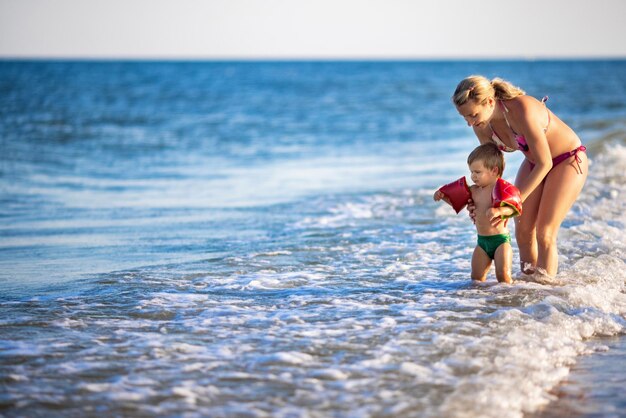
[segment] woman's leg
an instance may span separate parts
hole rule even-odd
[[[546,177],[543,183],[543,191],[536,219],[536,235],[538,250],[537,267],[543,269],[549,276],[555,276],[558,268],[557,236],[562,222],[583,188],[588,172],[588,161],[585,153],[579,152],[578,156],[581,162],[576,162],[576,157],[572,157],[553,168]]]
[[[520,256],[520,267],[522,272],[526,274],[532,274],[537,263],[537,256],[536,221],[543,188],[543,184],[540,184],[528,197],[523,203],[522,208],[522,215],[515,218],[515,234]],[[529,162],[525,159],[520,167],[514,184],[519,188],[528,176],[531,170]]]

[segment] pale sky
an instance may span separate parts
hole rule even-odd
[[[626,0],[261,0],[0,0],[0,58],[172,58],[195,59],[329,59],[530,58],[604,57],[626,58]]]

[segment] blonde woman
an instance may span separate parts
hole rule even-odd
[[[584,147],[575,132],[548,109],[545,104],[546,98],[541,101],[526,95],[524,91],[508,82],[498,78],[490,80],[482,76],[470,76],[460,82],[455,90],[452,100],[460,114],[473,129],[480,143],[494,142],[504,152],[523,151],[525,158],[518,171],[515,184],[520,191],[524,209],[522,216],[516,218],[516,240],[518,245],[522,272],[529,274],[535,273],[551,276],[556,276],[558,265],[557,237],[561,223],[583,188],[588,172],[588,161]],[[474,219],[474,205],[469,205],[470,215]]]

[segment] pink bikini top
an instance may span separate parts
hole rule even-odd
[[[513,129],[510,124],[506,115],[510,111],[505,105],[502,100],[498,100],[499,105],[502,107],[505,120],[509,128],[513,133],[518,146],[518,149],[524,152],[528,152],[529,148],[524,136],[517,133]],[[502,141],[493,128],[489,122],[489,125],[492,131],[492,138],[493,142],[497,145],[500,150],[506,152],[513,152],[517,150],[508,146]],[[543,130],[547,133],[550,123],[550,113],[546,105],[546,109],[548,116],[548,122],[546,126]],[[545,107],[545,103],[548,99],[548,96],[544,96],[541,101]]]

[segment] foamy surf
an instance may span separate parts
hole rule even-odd
[[[598,213],[614,214],[623,202],[613,198],[611,193],[594,190],[598,178],[591,174],[589,195],[606,193],[606,199],[584,199],[575,207],[576,221],[565,227],[561,238],[562,260],[558,286],[519,281],[513,286],[496,284],[493,277],[485,284],[471,284],[467,277],[473,232],[467,218],[445,218],[447,231],[441,234],[421,230],[440,226],[401,221],[413,206],[427,204],[418,194],[365,197],[351,206],[340,202],[327,213],[342,214],[329,223],[324,213],[291,227],[303,234],[325,230],[325,239],[335,242],[328,246],[310,245],[306,269],[293,263],[303,249],[290,247],[222,260],[234,266],[230,273],[219,275],[202,273],[202,265],[188,265],[186,274],[147,272],[106,277],[107,286],[126,288],[127,296],[113,299],[88,294],[47,299],[29,299],[3,306],[4,327],[31,326],[69,331],[31,342],[4,340],[1,354],[9,383],[3,402],[21,411],[35,410],[44,398],[70,412],[85,411],[83,405],[111,403],[108,412],[132,411],[136,414],[172,415],[184,412],[200,416],[310,416],[521,417],[555,400],[552,390],[565,378],[579,357],[605,348],[594,337],[624,335],[626,307],[623,238],[615,232],[606,242],[596,235],[603,223],[620,230],[617,217],[602,219]],[[77,382],[76,393],[68,400],[66,390],[52,386],[34,391],[31,384],[49,375]],[[285,257],[292,261],[281,268],[262,261]],[[43,368],[37,359],[50,359]],[[124,358],[119,367],[111,360]]]

